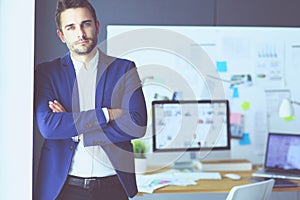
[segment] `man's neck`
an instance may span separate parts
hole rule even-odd
[[[75,54],[71,52],[71,54],[72,58],[73,58],[79,61],[84,64],[85,68],[86,66],[87,68],[88,64],[96,54],[97,52],[97,48],[94,48],[89,54],[85,55],[81,55]]]

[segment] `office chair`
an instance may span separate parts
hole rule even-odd
[[[234,186],[230,191],[226,199],[227,200],[269,200],[272,190],[275,181],[272,179],[268,179],[270,180],[258,182],[250,184],[244,185]]]

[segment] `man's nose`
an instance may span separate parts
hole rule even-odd
[[[86,34],[83,28],[81,27],[80,27],[76,30],[79,30],[77,32],[78,38],[85,38],[86,36]]]

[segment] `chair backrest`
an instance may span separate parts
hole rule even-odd
[[[272,179],[264,181],[263,181],[245,185],[235,186],[231,189],[226,199],[227,200],[269,200],[272,190],[275,181]]]

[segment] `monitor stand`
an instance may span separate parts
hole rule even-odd
[[[187,152],[185,153],[179,158],[174,162],[174,167],[172,168],[179,170],[184,170],[195,171],[196,152]]]

